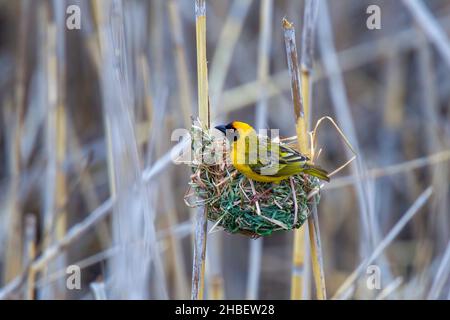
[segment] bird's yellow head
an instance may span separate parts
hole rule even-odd
[[[238,121],[234,121],[225,125],[221,125],[214,127],[223,133],[228,137],[233,137],[233,139],[229,139],[236,141],[239,137],[240,136],[246,135],[251,132],[254,131],[253,127],[246,123]]]
[[[232,127],[236,130],[244,132],[246,132],[254,130],[249,124],[242,122],[236,121],[234,121],[230,123]]]

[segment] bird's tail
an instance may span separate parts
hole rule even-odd
[[[303,173],[305,173],[318,178],[322,180],[324,180],[328,182],[330,181],[330,178],[327,171],[319,167],[314,165],[309,164],[304,168]]]

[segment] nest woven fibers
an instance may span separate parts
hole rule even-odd
[[[191,207],[206,206],[208,219],[215,223],[213,229],[218,228],[234,234],[238,233],[255,238],[270,235],[274,232],[283,230],[288,231],[296,228],[300,228],[310,215],[310,206],[312,202],[319,202],[319,192],[312,196],[308,196],[312,190],[319,188],[319,182],[317,178],[301,174],[296,175],[277,184],[273,183],[263,183],[250,180],[236,170],[229,161],[227,142],[223,136],[215,135],[208,131],[203,129],[199,123],[194,123],[191,134],[192,142],[192,160],[190,164],[193,173],[191,176],[190,187],[185,197],[186,204]],[[213,158],[213,161],[200,161],[206,157]]]

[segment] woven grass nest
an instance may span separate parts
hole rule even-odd
[[[254,238],[270,235],[274,232],[283,230],[288,231],[296,228],[300,228],[310,215],[310,203],[319,201],[319,194],[308,197],[311,191],[319,186],[319,180],[314,177],[300,174],[276,184],[251,181],[235,169],[228,160],[227,143],[223,136],[216,136],[203,129],[200,124],[193,124],[192,129],[192,160],[190,164],[193,173],[189,183],[190,187],[185,197],[186,204],[191,207],[207,206],[207,219],[215,223],[213,228],[220,228],[232,234],[239,233]],[[205,157],[209,157],[207,161],[199,161]]]

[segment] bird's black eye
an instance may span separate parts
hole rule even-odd
[[[232,122],[226,125],[221,125],[214,127],[223,133],[227,137],[229,141],[237,141],[239,137],[238,130],[233,126]]]
[[[237,141],[239,138],[239,134],[237,129],[233,126],[233,122],[231,122],[224,126],[230,134],[230,136],[228,137],[230,141]]]
[[[234,129],[227,129],[226,132],[226,137],[227,137],[229,141],[237,141],[239,137],[239,134],[237,130],[233,128]]]
[[[227,130],[231,130],[235,131],[236,130],[233,125],[233,122],[231,122],[226,125],[225,126],[225,127]]]

